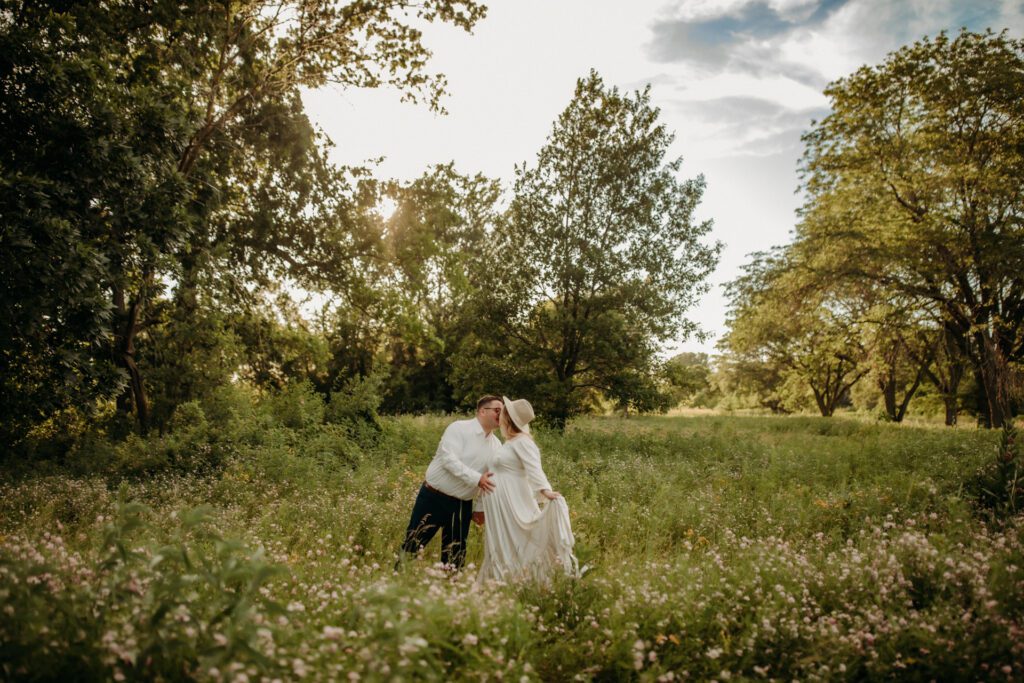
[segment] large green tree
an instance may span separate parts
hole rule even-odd
[[[746,363],[759,362],[779,369],[784,384],[790,385],[783,402],[790,409],[799,407],[799,392],[792,389],[801,386],[810,391],[821,416],[832,416],[850,390],[869,370],[859,300],[840,286],[821,280],[797,259],[791,245],[755,254],[742,275],[727,285],[727,293],[731,299],[727,320],[728,330],[721,343],[726,350]]]
[[[625,95],[592,72],[577,82],[573,99],[557,119],[533,166],[518,166],[509,209],[490,241],[482,271],[476,276],[478,291],[475,334],[461,350],[455,373],[464,393],[501,389],[530,397],[551,421],[561,425],[598,393],[624,406],[653,407],[660,403],[654,388],[656,353],[661,342],[682,340],[696,329],[684,313],[707,288],[706,279],[716,263],[719,247],[704,244],[711,223],[696,221],[694,214],[704,188],[703,178],[679,180],[681,160],[665,158],[674,136],[658,120],[658,110],[651,106],[648,90]]]
[[[1024,42],[1003,34],[960,32],[954,39],[944,34],[897,50],[878,66],[864,67],[826,89],[833,111],[805,135],[804,182],[807,198],[797,236],[808,254],[817,254],[816,269],[823,278],[852,278],[870,281],[916,301],[918,310],[934,312],[934,326],[950,335],[969,362],[984,394],[983,407],[989,424],[998,427],[1014,412],[1008,388],[1014,364],[1024,359],[1024,160]]]
[[[926,318],[913,302],[887,292],[869,292],[865,292],[862,331],[864,347],[869,349],[868,364],[870,368],[869,376],[881,397],[881,404],[886,418],[894,422],[902,422],[914,397],[935,361],[937,336]]]
[[[198,301],[197,284],[209,273],[222,274],[236,293],[244,294],[244,285],[286,275],[303,284],[339,283],[363,243],[359,199],[341,172],[326,164],[324,146],[303,113],[299,89],[332,83],[359,87],[394,86],[406,96],[439,108],[445,80],[425,71],[429,55],[420,30],[423,22],[444,21],[469,30],[485,10],[471,0],[340,2],[235,2],[73,3],[4,1],[0,7],[0,86],[4,96],[0,111],[4,270],[5,344],[3,351],[4,402],[29,422],[59,407],[115,390],[109,365],[119,369],[125,388],[118,405],[133,412],[145,429],[151,407],[136,345],[155,341],[145,333],[155,319],[153,304],[166,288],[186,320]]]
[[[453,358],[470,326],[466,316],[474,289],[469,273],[485,252],[487,239],[495,224],[500,185],[478,174],[473,176],[459,174],[451,164],[433,167],[411,183],[392,183],[387,193],[397,206],[385,224],[385,237],[390,273],[388,284],[400,293],[399,314],[395,320],[387,346],[387,359],[390,369],[382,409],[389,412],[452,411],[457,405],[450,379]]]
[[[719,390],[715,379],[710,357],[704,353],[682,352],[665,361],[661,371],[664,381],[668,386],[671,407],[683,404],[692,407],[712,407],[720,397]]]
[[[115,365],[107,350],[116,325],[117,283],[140,272],[140,253],[167,253],[184,234],[189,222],[180,198],[186,188],[173,164],[167,162],[165,148],[185,145],[186,131],[174,103],[181,80],[158,81],[126,74],[125,64],[133,64],[129,44],[146,31],[139,17],[117,5],[105,9],[92,4],[71,5],[63,10],[40,3],[4,2],[0,8],[0,179],[0,231],[0,288],[4,429],[13,437],[52,412],[71,405],[86,406],[95,398],[114,394],[127,377],[123,363]],[[125,248],[126,236],[141,228],[147,232],[136,250]]]

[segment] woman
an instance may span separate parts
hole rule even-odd
[[[567,505],[559,493],[552,490],[541,466],[540,453],[530,434],[529,423],[535,417],[532,407],[526,399],[512,401],[503,396],[504,409],[498,422],[505,443],[492,458],[488,468],[494,475],[495,490],[483,497],[481,501],[485,518],[484,558],[477,578],[478,582],[490,580],[507,581],[531,578],[545,583],[553,572],[560,571],[571,576],[578,576],[578,563],[572,552],[574,542]],[[542,508],[537,504],[540,499],[548,503]]]

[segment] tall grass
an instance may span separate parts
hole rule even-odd
[[[76,670],[82,678],[245,680],[308,678],[314,680],[674,680],[679,678],[1024,680],[1024,524],[1019,518],[997,523],[977,512],[963,486],[994,454],[996,434],[870,423],[841,419],[708,416],[583,419],[563,433],[537,432],[548,477],[569,502],[584,577],[545,588],[534,585],[473,587],[473,568],[452,577],[433,564],[440,551],[429,545],[422,560],[395,574],[392,564],[419,484],[447,418],[419,416],[385,420],[383,432],[370,438],[315,421],[283,420],[241,412],[174,436],[124,447],[103,473],[29,475],[0,486],[0,598],[0,651],[5,679],[60,678]],[[144,456],[166,466],[140,470],[125,466]],[[475,530],[468,561],[479,564],[483,545]],[[204,456],[206,467],[175,467]],[[170,447],[187,459],[167,458]]]

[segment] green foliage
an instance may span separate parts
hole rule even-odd
[[[380,374],[363,377],[355,377],[348,379],[339,391],[332,392],[326,410],[325,419],[328,424],[340,425],[351,438],[362,445],[372,445],[378,438],[382,429],[377,411],[382,403],[381,387],[384,377]]]
[[[276,390],[293,381],[309,380],[320,389],[329,381],[330,349],[326,336],[303,318],[295,302],[282,291],[272,299],[268,290],[264,300],[254,302],[232,319],[232,326],[240,341],[243,357],[239,375],[255,386],[269,390]]]
[[[774,414],[784,414],[803,407],[805,392],[800,390],[792,394],[788,392],[783,368],[772,362],[752,356],[743,357],[730,353],[721,355],[717,360],[718,376],[718,384],[723,394],[723,399],[718,406],[727,410],[758,408],[767,409]]]
[[[1024,64],[1024,43],[993,32],[976,34],[963,30],[954,38],[941,34],[894,51],[880,65],[864,67],[826,88],[832,111],[804,135],[803,188],[807,195],[794,243],[755,256],[743,275],[730,283],[729,332],[723,340],[727,382],[773,410],[794,410],[806,402],[796,380],[805,384],[823,416],[851,401],[889,421],[901,422],[924,381],[933,384],[942,402],[946,424],[955,426],[960,408],[972,408],[986,425],[998,426],[1018,410],[1011,388],[1024,344],[1022,281],[1021,196],[1016,178],[1024,167],[1019,140],[1023,81],[1018,76]],[[968,368],[979,395],[970,395],[962,381]]]
[[[219,427],[210,424],[199,402],[191,401],[178,405],[163,434],[146,440],[131,432],[125,438],[111,437],[95,426],[70,443],[62,459],[66,466],[79,473],[101,473],[113,479],[147,477],[162,471],[192,472],[201,473],[219,469],[234,447],[225,436],[232,432],[219,433]]]
[[[435,167],[405,186],[392,183],[387,193],[396,204],[395,210],[384,226],[391,270],[387,286],[401,293],[399,307],[389,337],[384,343],[390,375],[384,387],[382,409],[389,413],[436,411],[449,412],[457,406],[450,377],[452,361],[470,326],[467,308],[476,287],[488,288],[487,282],[471,283],[470,272],[480,268],[479,260],[485,258],[488,232],[494,229],[500,188],[498,182],[479,175],[463,177],[449,164]]]
[[[361,260],[357,275],[338,292],[322,321],[329,355],[320,385],[326,394],[353,380],[379,375],[380,411],[387,413],[437,411],[450,412],[457,404],[452,383],[452,358],[468,333],[472,315],[467,305],[477,286],[469,277],[485,256],[486,235],[493,227],[499,190],[498,182],[479,176],[459,175],[451,164],[433,167],[415,180],[404,184],[394,181],[380,187],[381,199],[394,202],[395,208],[389,217],[375,218],[380,233],[371,257]]]
[[[262,393],[245,384],[229,383],[215,389],[201,401],[189,401],[178,405],[161,434],[142,437],[132,432],[125,436],[72,416],[36,431],[8,468],[24,476],[49,471],[68,471],[80,476],[100,476],[111,481],[144,480],[165,474],[212,476],[239,458],[252,457],[254,450],[282,448],[290,453],[296,449],[313,461],[350,466],[362,460],[362,448],[371,448],[385,441],[377,408],[380,403],[380,375],[350,380],[339,392],[333,392],[328,403],[309,381],[291,383],[279,390]],[[391,443],[392,449],[407,447]]]
[[[0,587],[7,607],[0,618],[0,658],[6,680],[70,680],[110,678],[140,680],[192,678],[218,668],[255,666],[270,675],[280,668],[266,652],[279,628],[269,618],[285,611],[262,595],[261,587],[283,571],[235,540],[223,538],[211,525],[209,513],[199,508],[180,513],[180,525],[165,542],[139,541],[156,531],[147,519],[153,515],[148,506],[121,500],[113,511],[111,521],[102,526],[103,546],[92,558],[70,549],[60,534],[47,534],[38,550],[17,541],[0,547]]]
[[[954,339],[960,354],[968,359],[984,395],[981,408],[993,427],[1011,416],[1014,408],[1004,389],[1014,364],[1022,361],[1024,242],[1020,217],[1024,209],[1019,180],[1024,167],[1021,118],[1024,113],[1024,43],[1004,34],[963,32],[952,38],[943,33],[896,50],[877,66],[866,66],[826,88],[832,111],[805,135],[804,188],[808,194],[796,240],[823,279],[871,284],[913,302],[918,316],[925,316]]]
[[[189,228],[179,201],[184,187],[173,165],[164,164],[163,149],[184,144],[183,120],[169,103],[179,82],[169,73],[166,79],[131,78],[133,51],[125,48],[128,39],[145,39],[150,28],[129,19],[126,6],[118,4],[101,11],[97,5],[73,3],[63,10],[50,11],[49,3],[5,2],[1,5],[0,42],[5,59],[0,70],[0,137],[0,209],[5,217],[1,240],[0,282],[4,292],[0,328],[3,359],[2,392],[4,441],[9,441],[62,408],[89,410],[95,400],[115,395],[128,379],[125,367],[118,371],[107,348],[117,312],[110,288],[137,275],[138,262],[180,240]],[[149,227],[145,239],[134,239]]]
[[[374,240],[358,178],[327,163],[326,142],[313,128],[304,113],[299,89],[333,83],[349,87],[395,86],[407,99],[421,98],[437,110],[444,90],[444,76],[425,73],[430,50],[422,43],[421,22],[445,22],[469,31],[485,10],[471,0],[429,0],[413,7],[403,2],[255,2],[219,7],[198,1],[174,4],[26,2],[7,0],[0,7],[0,44],[6,57],[0,70],[2,147],[0,206],[8,220],[3,233],[0,285],[4,288],[2,400],[9,437],[17,437],[61,408],[89,409],[96,400],[117,396],[119,411],[134,414],[142,430],[167,419],[177,402],[200,397],[208,380],[199,364],[218,356],[203,345],[228,334],[217,320],[204,330],[196,310],[197,293],[215,291],[240,299],[255,286],[287,276],[304,285],[343,287],[355,256],[366,252]],[[152,387],[145,373],[143,358],[159,366]],[[171,312],[162,298],[169,283],[174,284]],[[174,323],[197,324],[191,339]],[[230,363],[230,342],[221,361]]]
[[[292,429],[304,429],[323,423],[325,415],[325,400],[308,381],[289,383],[279,390],[269,393],[261,403],[261,409],[271,419],[271,424]]]
[[[867,307],[863,315],[864,323],[862,336],[869,351],[867,362],[869,369],[867,376],[868,382],[861,383],[860,388],[866,392],[865,385],[870,385],[875,393],[867,402],[872,407],[877,405],[879,418],[900,423],[907,414],[911,402],[935,362],[936,348],[940,334],[925,321],[917,318],[913,305],[900,305],[897,299]]]
[[[461,679],[503,678],[608,680],[668,676],[799,679],[970,678],[982,670],[1014,673],[1020,659],[1024,530],[1014,515],[995,525],[962,494],[963,483],[997,444],[991,432],[808,417],[580,418],[563,431],[536,430],[548,475],[568,499],[585,577],[544,588],[532,585],[472,587],[473,570],[451,578],[424,561],[397,575],[390,569],[413,499],[447,417],[382,418],[380,441],[345,461],[327,450],[344,438],[329,424],[294,430],[258,421],[245,429],[225,467],[198,475],[173,470],[125,482],[120,493],[94,477],[63,475],[0,480],[0,589],[10,610],[0,613],[0,646],[7,679],[47,676],[144,679],[229,677],[342,680],[352,671],[364,678]],[[469,561],[479,563],[482,543],[474,531]],[[200,420],[191,406],[180,417],[188,425]]]
[[[691,407],[714,407],[720,398],[720,390],[714,380],[714,372],[708,354],[683,352],[668,360],[662,368],[662,373],[669,386],[670,401],[672,405],[684,404]]]
[[[735,370],[756,368],[759,363],[774,366],[777,377],[760,377],[774,380],[774,386],[758,389],[769,403],[777,401],[780,409],[793,410],[803,406],[809,393],[821,415],[828,417],[848,398],[850,389],[867,373],[863,320],[856,295],[819,279],[806,266],[795,249],[788,247],[755,254],[752,262],[744,266],[744,274],[726,286],[731,299],[727,322],[729,330],[719,344],[736,357]],[[770,396],[777,391],[778,399]]]
[[[242,361],[243,345],[230,317],[220,312],[215,301],[193,302],[187,305],[177,302],[168,302],[158,307],[159,313],[166,318],[152,325],[147,336],[147,343],[140,352],[139,367],[146,377],[147,385],[152,392],[151,418],[154,426],[162,431],[182,403],[205,399],[219,387],[229,384]]]
[[[233,382],[219,386],[200,401],[203,413],[216,434],[229,442],[239,440],[246,427],[255,423],[255,400],[256,392],[246,384]]]
[[[573,99],[559,116],[534,165],[518,167],[510,207],[479,265],[479,292],[473,317],[474,331],[458,354],[454,372],[461,397],[498,389],[513,395],[527,395],[555,425],[582,411],[598,392],[626,407],[639,401],[646,408],[653,399],[655,355],[660,343],[687,337],[696,328],[683,314],[707,288],[705,281],[717,261],[720,245],[708,246],[701,241],[710,231],[710,223],[696,223],[693,215],[704,189],[703,177],[681,182],[677,177],[681,161],[664,159],[674,137],[658,120],[658,110],[651,106],[648,90],[625,96],[594,73],[578,80]]]
[[[991,510],[997,516],[1003,518],[1014,516],[1024,508],[1024,469],[1018,444],[1019,432],[1010,422],[1003,427],[995,458],[978,469],[973,478],[968,481],[966,489],[974,496],[981,507]]]

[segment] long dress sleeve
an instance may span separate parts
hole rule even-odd
[[[516,441],[515,451],[523,465],[531,491],[536,496],[543,490],[551,490],[552,488],[542,468],[539,448],[530,437],[519,437]]]

